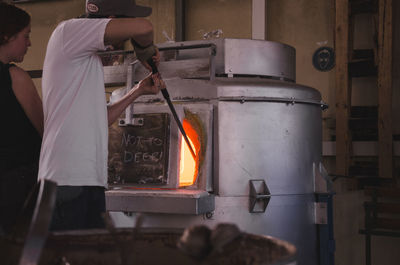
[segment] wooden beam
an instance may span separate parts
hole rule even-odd
[[[264,0],[252,0],[252,39],[266,40],[266,1]]]
[[[399,188],[395,188],[379,187],[368,186],[364,188],[364,194],[367,196],[373,196],[380,197],[388,199],[400,199],[400,190]]]
[[[393,178],[393,150],[392,111],[392,0],[379,0],[379,13],[378,36],[378,125],[379,141],[378,145],[379,155],[379,177],[386,178]]]
[[[180,41],[185,41],[186,38],[185,33],[186,28],[185,27],[185,15],[186,11],[185,6],[185,0],[175,0],[175,41],[179,42]]]
[[[336,0],[335,5],[336,12],[335,17],[336,22],[335,33],[336,72],[335,74],[336,86],[335,94],[336,98],[336,174],[341,175],[348,175],[348,171],[350,160],[350,146],[351,140],[348,122],[351,104],[351,86],[349,80],[348,70],[349,54],[349,5],[348,0]]]
[[[369,207],[369,208],[374,210],[377,214],[400,214],[400,203],[392,203],[384,202],[386,203],[378,202],[379,203],[371,202],[367,202],[363,204],[366,206],[364,207]],[[399,220],[400,222],[400,219],[398,219]]]

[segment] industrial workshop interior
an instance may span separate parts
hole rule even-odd
[[[129,105],[108,129],[108,149],[105,227],[100,229],[51,231],[50,224],[55,203],[56,182],[42,179],[35,184],[16,223],[14,233],[0,234],[0,264],[76,265],[91,264],[148,264],[379,265],[400,264],[400,2],[396,0],[136,0],[136,4],[152,8],[152,14],[145,18],[153,24],[154,44],[159,50],[160,61],[157,70],[166,84],[163,93],[142,95]],[[2,0],[24,10],[31,16],[31,44],[22,63],[17,64],[29,74],[42,99],[42,77],[47,76],[43,66],[50,36],[60,22],[84,15],[86,0]],[[150,73],[137,58],[133,44],[127,40],[122,49],[98,51],[103,67],[105,100],[109,105],[123,98],[136,84]],[[92,125],[89,119],[82,127]],[[9,130],[6,123],[1,130]]]

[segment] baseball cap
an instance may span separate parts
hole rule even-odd
[[[137,6],[135,0],[86,0],[86,13],[98,16],[102,16],[106,17],[111,16],[136,17],[148,17],[152,12],[152,8],[138,5]]]

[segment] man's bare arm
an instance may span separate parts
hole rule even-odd
[[[150,21],[146,19],[142,18],[115,18],[110,21],[107,25],[104,38],[104,43],[107,45],[111,45],[120,43],[129,39],[132,39],[141,46],[146,47],[153,43],[153,27]]]

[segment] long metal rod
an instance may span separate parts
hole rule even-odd
[[[184,130],[182,123],[181,123],[174,107],[170,99],[167,89],[161,89],[161,91],[165,99],[166,100],[171,111],[177,124],[180,131],[186,142],[193,157],[193,158],[197,158],[196,157],[195,153],[187,136]]]
[[[190,142],[188,138],[186,133],[173,105],[168,92],[166,88],[162,88],[161,91],[165,100],[166,100],[171,112],[172,112],[173,116],[184,139],[187,144],[192,155],[195,160],[196,156],[196,155]],[[153,74],[158,73],[158,70],[152,59],[151,59],[147,61],[150,66],[151,66]]]

